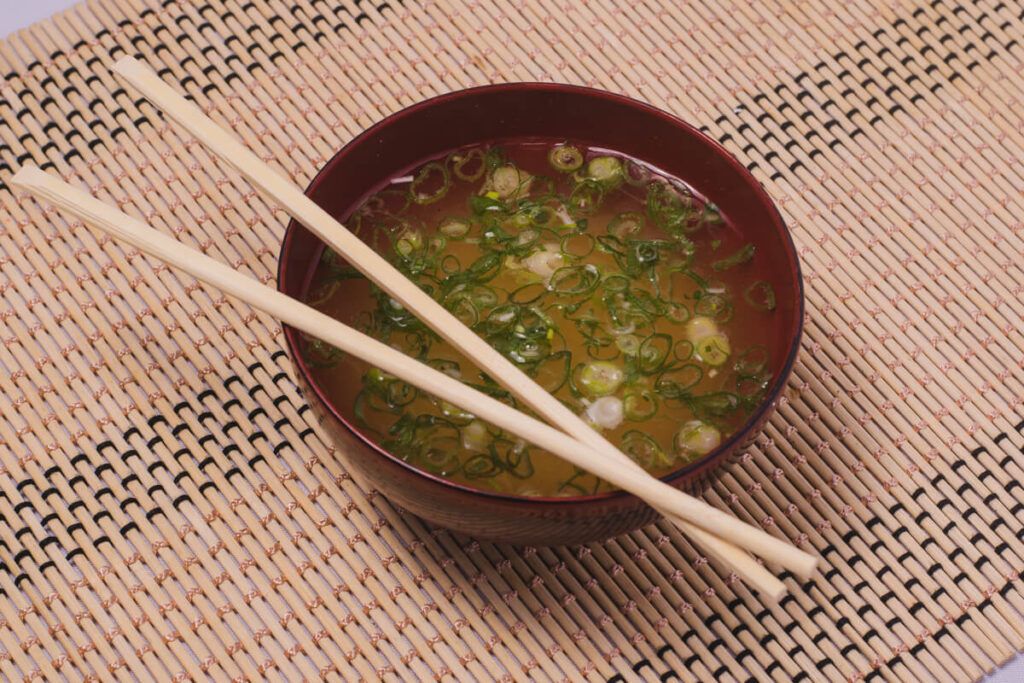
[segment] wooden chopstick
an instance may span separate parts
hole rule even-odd
[[[306,196],[300,188],[281,176],[232,136],[203,114],[201,110],[165,83],[148,67],[131,57],[123,57],[112,68],[141,92],[159,109],[198,139],[225,162],[233,166],[248,180],[282,205],[289,214],[316,234],[362,273],[410,310],[485,371],[552,424],[558,426],[580,441],[621,466],[643,472],[640,467],[451,314]],[[784,588],[779,581],[739,549],[729,547],[713,536],[695,531],[693,518],[681,518],[670,511],[659,508],[661,512],[697,540],[719,560],[727,562],[742,577],[767,595],[781,595]],[[777,556],[763,556],[790,569],[800,578],[809,578],[817,565],[817,558],[789,545],[789,550]],[[707,510],[716,510],[702,503]]]
[[[782,541],[703,503],[652,477],[641,469],[627,468],[598,454],[568,435],[506,405],[431,367],[347,326],[340,322],[201,253],[186,246],[36,167],[28,166],[17,172],[10,182],[82,219],[86,223],[100,229],[281,320],[436,396],[473,413],[482,419],[549,451],[658,507],[684,518],[699,517],[707,531],[766,557],[786,559],[787,553],[801,552]]]

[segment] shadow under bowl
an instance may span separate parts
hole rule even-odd
[[[641,102],[599,90],[565,85],[518,83],[480,87],[439,96],[394,113],[353,139],[326,164],[311,183],[305,194],[341,221],[392,178],[451,151],[471,145],[529,138],[563,138],[629,155],[681,179],[718,206],[736,228],[756,246],[758,257],[771,263],[769,281],[775,290],[777,324],[765,333],[777,336],[771,345],[784,351],[769,361],[773,379],[764,400],[739,430],[712,452],[662,478],[670,484],[697,494],[717,471],[753,439],[768,418],[793,367],[800,340],[804,308],[802,283],[796,250],[778,210],[752,175],[717,143],[684,121]],[[555,498],[518,497],[468,487],[422,471],[385,451],[353,424],[316,384],[300,352],[300,333],[285,325],[286,342],[300,384],[320,424],[336,444],[339,458],[356,477],[405,509],[429,521],[478,538],[515,544],[546,545],[573,544],[600,540],[636,529],[657,519],[657,514],[636,497],[622,492]],[[293,220],[287,228],[280,256],[278,286],[283,293],[303,299],[324,246],[317,237]]]

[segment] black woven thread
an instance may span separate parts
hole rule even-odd
[[[17,527],[12,520],[0,520],[10,526],[18,543],[8,549],[14,556],[14,567],[0,563],[0,570],[10,574],[16,586],[55,565],[47,553],[56,552],[69,562],[82,553],[81,543],[90,543],[97,547],[110,540],[106,534],[91,539],[80,522],[63,525],[53,509],[64,507],[73,514],[89,500],[101,501],[100,509],[91,516],[97,525],[107,520],[128,540],[143,541],[138,524],[127,516],[126,511],[140,503],[129,491],[133,486],[141,486],[140,473],[149,482],[145,489],[146,498],[164,501],[175,510],[192,501],[190,496],[176,486],[185,478],[194,479],[180,464],[181,457],[193,458],[202,472],[213,465],[228,475],[250,471],[263,456],[252,458],[225,435],[227,428],[198,434],[175,414],[171,420],[164,414],[155,414],[146,420],[146,429],[134,426],[125,431],[118,440],[125,444],[144,443],[151,448],[159,444],[175,453],[170,459],[156,457],[146,449],[147,461],[135,447],[117,451],[110,440],[98,444],[94,453],[77,453],[64,465],[54,465],[45,471],[46,483],[64,483],[79,496],[72,499],[65,498],[56,486],[48,486],[41,495],[49,507],[41,510],[27,497],[32,488],[38,489],[41,483],[31,478],[20,481],[14,488],[23,498],[12,501],[15,513],[23,520],[38,518],[41,535],[30,525]],[[248,395],[258,387],[268,393],[278,405],[283,402],[293,405],[287,393],[276,388],[286,375],[278,373],[276,382],[248,386],[236,374],[222,381],[227,388],[238,382],[237,394],[231,395],[211,389],[203,392],[192,400],[179,403],[174,412],[180,414],[187,410],[198,416],[209,409],[215,400],[223,411],[237,402],[236,395]],[[178,433],[189,431],[209,452],[194,453],[187,448],[171,447],[152,431],[160,423]],[[114,458],[129,462],[136,457],[140,460],[133,472],[118,480],[109,461]],[[152,481],[151,475],[161,469],[166,470],[175,483],[171,488]],[[282,429],[288,426],[292,433],[308,435],[305,425],[295,425],[283,416],[278,423]],[[159,505],[144,513],[149,520],[168,511]],[[208,485],[217,490],[210,478],[195,482],[201,492]],[[282,350],[270,356],[275,362],[287,357]],[[280,442],[279,447],[295,448],[287,437]],[[97,489],[90,488],[89,480],[107,483]],[[302,414],[308,406],[296,406],[296,414]],[[62,543],[61,538],[74,540],[69,544]]]
[[[727,132],[715,137],[724,145],[735,144],[740,135],[751,128],[750,120],[767,121],[783,132],[795,125],[787,119],[780,125],[772,114],[799,106],[804,107],[798,115],[812,129],[804,136],[780,139],[774,132],[767,133],[762,142],[776,139],[787,152],[797,148],[809,160],[839,148],[856,149],[856,138],[885,119],[905,110],[897,95],[913,105],[925,97],[916,91],[911,94],[908,87],[920,79],[922,86],[926,81],[915,73],[901,79],[890,66],[880,69],[885,82],[863,73],[862,68],[868,64],[877,65],[891,50],[882,46],[871,47],[865,40],[854,45],[855,53],[839,52],[815,65],[812,72],[801,72],[791,78],[753,96],[752,101],[766,109],[753,111],[740,106],[714,120],[718,127],[731,126],[736,133]],[[922,17],[924,11],[916,10],[910,20],[898,19],[888,28],[881,28],[871,34],[874,40],[886,35],[898,47],[913,53],[902,58],[902,64],[920,67],[934,62],[935,49],[927,44],[916,50],[907,38],[893,32]],[[944,17],[933,25],[919,22],[918,35],[929,32],[935,33],[943,45],[952,38],[952,32],[963,32],[971,22],[980,27],[987,15],[984,11],[975,16],[959,4],[950,11],[955,20]],[[798,158],[781,171],[777,166],[779,154],[775,151],[762,152],[757,144],[749,142],[740,149],[746,155],[761,158],[747,164],[748,170],[770,172],[769,180],[776,181],[806,165]],[[961,64],[967,72],[973,71],[981,60],[991,60],[997,50],[984,51],[970,42],[960,51],[949,45],[941,60],[948,65]],[[962,71],[954,70],[944,82],[934,65],[924,67],[929,97],[942,99],[947,84],[963,77]],[[882,89],[882,96],[869,98],[866,103],[845,105],[843,101],[853,85],[874,85]],[[826,658],[814,663],[815,668],[830,678],[838,679],[843,677],[831,659]],[[1024,487],[1016,479],[1004,488],[1010,495],[1019,486],[1018,506],[1013,509],[1014,514],[1024,511]],[[947,555],[948,565],[936,563],[928,569],[929,573],[956,566],[957,557],[965,554],[962,549],[956,549]],[[830,98],[816,100],[806,85],[813,82],[817,91],[839,90],[840,102]],[[882,668],[868,673],[867,680],[882,676],[881,670],[895,668],[900,662],[900,655],[885,661]],[[1001,43],[987,30],[982,37],[1000,50],[1009,51],[1017,41]],[[845,656],[857,653],[870,660],[855,641],[843,645],[841,653]],[[772,108],[771,90],[777,95],[785,92],[792,96],[776,108]],[[870,629],[859,637],[867,644],[882,638],[876,629]],[[874,607],[858,595],[863,605],[855,610],[862,617],[875,612]],[[828,600],[835,608],[846,602],[851,607],[847,596],[838,593]],[[950,492],[959,498],[974,488],[963,481],[959,488]],[[956,505],[947,495],[935,501],[938,509]],[[864,560],[857,555],[839,560],[853,567]],[[740,661],[752,654],[746,649],[728,653]],[[839,629],[850,632],[849,620],[844,617],[835,623]],[[837,549],[829,543],[820,551],[824,560]],[[970,611],[955,620],[959,627],[973,618]],[[892,569],[887,566],[874,573],[881,582]],[[931,515],[923,511],[913,522],[919,526]],[[818,595],[812,612],[819,611],[826,596]],[[956,585],[968,578],[963,571],[951,578]],[[894,529],[892,536],[896,538],[909,530],[905,525]],[[908,591],[921,583],[912,577],[904,584]],[[907,608],[912,615],[926,606],[919,602]],[[1008,457],[993,465],[1005,469],[1013,459]],[[874,515],[866,524],[868,529],[883,521]],[[902,622],[897,617],[885,625],[890,631]],[[977,604],[977,611],[991,606],[991,598]],[[878,599],[884,603],[896,598],[891,591]],[[990,525],[993,530],[1008,523],[1001,518]],[[854,586],[855,594],[868,587],[867,581]],[[900,503],[889,510],[894,516],[903,511]],[[936,641],[949,633],[944,627],[935,634]],[[982,557],[972,563],[979,567],[988,562],[988,558]],[[1002,590],[1007,592],[1020,590],[1009,582]],[[1017,537],[1024,538],[1024,521],[1018,518],[1021,523]],[[977,456],[988,451],[980,446],[971,452]],[[996,444],[1008,437],[1004,432],[993,439]],[[994,546],[997,554],[1007,549],[1007,544]],[[832,569],[825,572],[826,581],[839,570]],[[714,135],[708,126],[701,126],[702,133]],[[846,543],[860,536],[852,530]],[[911,652],[918,652],[926,646],[920,642]],[[1024,432],[1024,421],[1014,427],[1019,432]],[[950,468],[954,474],[959,468],[955,461]],[[828,73],[838,65],[836,77]],[[969,505],[957,508],[975,512]],[[910,559],[908,552],[896,560]],[[951,523],[943,531],[948,535],[951,530]],[[880,541],[869,549],[876,550]],[[932,7],[942,4],[934,0]],[[938,493],[937,481],[932,481]],[[973,540],[982,540],[979,534]],[[937,593],[946,593],[941,587]],[[855,76],[859,71],[863,78]]]

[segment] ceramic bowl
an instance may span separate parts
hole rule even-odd
[[[714,451],[662,478],[672,485],[696,493],[753,438],[769,416],[792,369],[800,341],[804,306],[799,261],[787,228],[772,201],[747,169],[713,140],[682,120],[641,102],[599,90],[563,85],[521,83],[481,87],[442,95],[404,109],[374,125],[346,145],[317,174],[306,194],[341,221],[389,179],[453,150],[470,145],[535,137],[563,138],[616,151],[644,161],[682,179],[715,204],[773,266],[769,279],[776,293],[778,325],[767,333],[777,335],[774,346],[786,350],[771,362],[774,379],[765,398],[743,426]],[[656,513],[632,495],[616,492],[580,497],[540,498],[517,497],[460,485],[418,469],[382,449],[345,416],[316,384],[299,351],[300,335],[285,326],[285,339],[301,386],[322,427],[336,443],[340,459],[357,478],[403,508],[434,523],[483,539],[530,545],[574,544],[603,539],[632,530],[656,520]],[[299,223],[289,224],[280,255],[278,287],[288,295],[302,299],[324,245]]]

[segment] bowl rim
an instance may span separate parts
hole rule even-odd
[[[427,98],[384,117],[355,136],[331,157],[315,174],[303,192],[309,196],[336,165],[343,163],[351,151],[394,123],[415,115],[422,110],[453,100],[464,99],[491,92],[544,91],[575,94],[609,100],[658,118],[690,135],[700,138],[743,179],[769,211],[772,225],[782,237],[785,250],[791,255],[795,275],[796,309],[784,363],[763,400],[738,431],[705,456],[658,478],[667,484],[712,467],[752,433],[774,407],[793,369],[801,344],[805,314],[805,291],[799,255],[787,225],[774,201],[754,175],[720,143],[693,125],[672,114],[645,102],[623,95],[585,86],[527,81],[486,85],[457,90]],[[621,489],[582,496],[522,496],[481,489],[447,479],[419,468],[397,457],[379,445],[347,420],[314,380],[298,346],[299,331],[282,323],[287,347],[297,372],[335,420],[371,450],[417,476],[462,493],[511,504],[568,506],[625,501],[636,496]],[[300,223],[293,218],[287,225],[278,257],[277,288],[285,281],[288,258]]]

